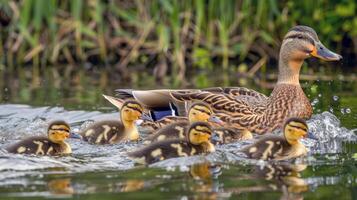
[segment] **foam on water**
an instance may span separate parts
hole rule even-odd
[[[12,176],[23,176],[28,171],[33,174],[33,170],[51,168],[58,171],[65,172],[77,172],[111,170],[126,170],[134,167],[134,163],[127,157],[126,152],[134,150],[142,144],[139,143],[123,143],[112,145],[91,145],[85,142],[71,138],[68,142],[72,145],[73,155],[65,157],[42,157],[10,154],[4,151],[0,151],[0,177],[6,179]],[[82,130],[95,120],[106,119],[115,119],[119,116],[117,112],[109,113],[103,113],[96,111],[89,112],[85,111],[67,111],[61,107],[44,107],[36,108],[24,105],[0,105],[0,148],[13,143],[22,138],[35,135],[44,135],[49,121],[56,119],[63,119],[70,123],[74,130]],[[342,141],[356,141],[356,136],[353,131],[347,129],[341,126],[340,121],[332,114],[328,112],[315,115],[308,122],[310,130],[318,140],[304,139],[303,142],[310,150],[310,155],[336,153],[342,151]],[[176,158],[167,160],[151,165],[153,167],[159,167],[168,168],[176,166],[185,166],[204,162],[225,163],[235,163],[244,161],[244,159],[237,151],[237,150],[253,141],[246,141],[232,144],[221,145],[216,147],[216,152],[206,156],[197,156],[186,158]],[[312,163],[317,162],[313,156],[308,156],[304,162]],[[19,172],[15,175],[8,172],[15,170]]]

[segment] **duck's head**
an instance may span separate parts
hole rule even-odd
[[[308,127],[305,121],[305,120],[298,118],[290,118],[285,122],[284,129],[284,135],[289,144],[293,145],[297,143],[299,139],[307,137],[308,133]]]
[[[188,118],[191,123],[194,122],[209,122],[222,123],[222,122],[218,117],[214,116],[213,112],[210,106],[210,105],[207,104],[203,102],[194,102],[189,109],[188,114]]]
[[[51,142],[57,143],[61,143],[68,138],[72,136],[71,132],[70,131],[70,127],[65,121],[59,120],[58,121],[54,121],[49,124],[48,129],[48,137]]]
[[[191,144],[204,146],[206,148],[207,152],[213,152],[214,150],[214,146],[211,142],[212,129],[210,125],[208,123],[204,122],[195,122],[190,125],[190,126],[187,133],[188,140]]]
[[[279,80],[281,82],[289,82],[289,80],[294,79],[294,81],[299,81],[295,79],[298,78],[299,72],[302,64],[305,59],[311,57],[315,57],[327,61],[337,61],[343,58],[339,55],[331,51],[324,46],[319,39],[316,32],[311,28],[307,26],[303,26],[299,25],[294,27],[290,29],[283,39],[282,44],[280,51],[279,66],[280,75]],[[292,77],[295,75],[297,77]]]
[[[143,108],[141,105],[141,104],[134,100],[127,100],[129,101],[125,101],[122,106],[120,111],[121,115],[121,120],[124,122],[133,122],[139,119],[141,116],[143,112]]]

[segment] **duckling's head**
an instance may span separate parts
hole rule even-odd
[[[55,143],[61,143],[65,140],[70,137],[70,127],[65,121],[59,120],[58,121],[54,121],[49,124],[48,129],[48,136],[49,140]]]
[[[208,148],[208,151],[212,151],[212,145],[214,150],[214,147],[210,141],[212,133],[212,131],[211,127],[208,123],[204,122],[195,122],[190,125],[187,136],[188,136],[188,140],[191,144],[198,145],[203,145]]]
[[[143,108],[141,105],[141,104],[134,100],[128,100],[123,103],[120,113],[121,113],[121,120],[124,122],[134,122],[134,121],[139,119],[141,116],[143,112]]]
[[[203,102],[197,102],[193,104],[192,104],[190,108],[189,107],[188,118],[191,123],[194,122],[208,122],[212,116],[213,112],[210,106],[207,104]]]
[[[279,82],[290,82],[292,78],[295,84],[298,80],[299,72],[302,64],[305,59],[311,57],[315,57],[327,61],[336,61],[341,59],[343,57],[331,51],[324,46],[319,39],[316,32],[311,28],[307,26],[303,26],[299,25],[294,27],[290,29],[283,39],[282,44],[280,51],[279,66],[280,75],[279,78]]]
[[[284,129],[284,135],[289,144],[293,145],[299,142],[297,141],[302,138],[307,136],[308,132],[308,127],[305,121],[305,120],[298,118],[290,118],[285,122]]]

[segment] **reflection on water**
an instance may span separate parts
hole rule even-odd
[[[60,178],[62,179],[57,179],[51,180],[47,183],[48,189],[53,195],[57,197],[57,196],[66,195],[72,195],[74,192],[74,190],[72,186],[71,185],[71,179],[69,178]]]

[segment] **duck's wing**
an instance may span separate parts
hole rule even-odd
[[[229,95],[237,98],[248,97],[253,98],[257,101],[265,101],[269,98],[267,96],[263,94],[253,90],[243,87],[215,87],[211,88],[203,89],[203,91],[206,91],[214,93],[220,93]]]
[[[121,109],[122,106],[125,100],[120,98],[118,98],[111,96],[102,94],[103,97],[115,106],[120,109]]]
[[[241,87],[212,87],[214,88],[198,89],[189,89],[173,90],[169,89],[151,90],[143,90],[121,89],[116,90],[116,94],[118,98],[123,99],[134,98],[145,107],[149,109],[168,108],[170,103],[174,103],[177,108],[180,115],[185,115],[187,106],[186,101],[177,101],[176,94],[183,95],[187,95],[191,96],[194,94],[198,94],[203,93],[203,97],[208,94],[217,95],[224,98],[232,101],[236,101],[239,103],[244,103],[257,110],[256,112],[262,111],[267,101],[268,97],[263,94],[247,88]],[[197,97],[189,100],[202,101],[202,98]]]

